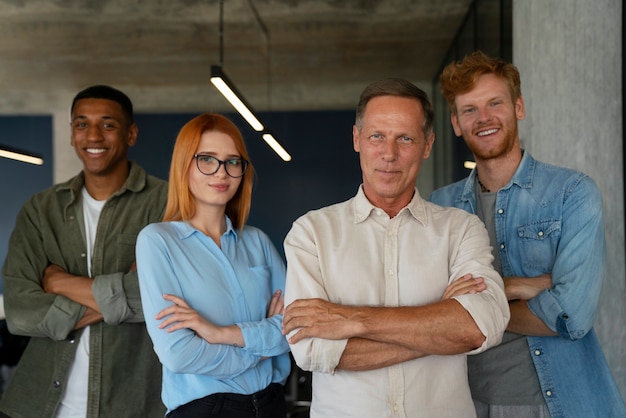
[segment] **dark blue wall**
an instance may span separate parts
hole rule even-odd
[[[254,132],[238,114],[226,114],[241,130],[246,141],[251,161],[255,167],[257,178],[253,194],[252,208],[248,224],[259,227],[267,233],[282,254],[282,241],[295,219],[309,210],[345,200],[355,194],[361,181],[361,175],[358,158],[352,147],[352,126],[354,122],[354,111],[320,111],[316,112],[284,112],[260,113],[259,117],[265,125],[271,129],[277,139],[292,156],[292,161],[284,162],[269,148],[258,133]],[[139,129],[137,145],[131,149],[130,157],[139,163],[151,174],[167,179],[174,141],[180,128],[197,114],[137,114],[136,119]]]
[[[15,149],[41,156],[45,163],[39,166],[0,157],[0,195],[2,199],[0,206],[0,265],[4,264],[7,252],[9,236],[13,229],[16,215],[23,204],[31,195],[52,185],[53,179],[53,156],[52,147],[53,141],[52,116],[0,116],[0,144]],[[3,288],[0,280],[0,293]]]

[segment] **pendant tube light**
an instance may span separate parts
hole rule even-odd
[[[243,97],[238,91],[232,82],[228,78],[220,66],[213,65],[211,68],[211,76],[210,81],[241,115],[250,125],[255,131],[260,132],[264,130],[264,126],[258,119],[251,108],[246,102]]]
[[[291,160],[291,156],[278,142],[271,133],[265,133],[261,136],[265,141],[274,151],[281,158],[286,162]]]
[[[11,148],[4,146],[0,146],[0,157],[11,159],[27,163],[37,165],[43,165],[44,161],[41,157]]]
[[[223,70],[223,57],[224,53],[223,40],[223,8],[224,0],[220,0],[219,28],[219,39],[220,65],[211,65],[211,72],[210,81],[226,99],[250,125],[256,132],[263,132],[262,136],[265,141],[280,158],[287,162],[291,160],[291,156],[278,142],[271,133],[267,132],[264,126],[257,117],[251,106],[249,105],[230,79],[226,75]]]

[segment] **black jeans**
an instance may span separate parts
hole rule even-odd
[[[263,390],[250,395],[245,395],[229,393],[217,393],[209,395],[203,398],[192,401],[179,407],[167,414],[167,418],[201,418],[205,417],[218,418],[286,418],[286,406],[283,386],[277,383],[273,383]]]

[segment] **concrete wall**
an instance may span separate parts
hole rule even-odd
[[[624,229],[623,128],[622,97],[622,0],[527,0],[513,2],[513,59],[520,71],[522,79],[522,91],[526,107],[526,120],[520,124],[521,144],[536,157],[544,161],[577,169],[587,173],[597,182],[603,194],[606,223],[606,236],[608,256],[608,273],[604,283],[600,310],[595,323],[605,354],[624,397],[626,398],[626,287]]]

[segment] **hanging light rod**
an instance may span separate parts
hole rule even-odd
[[[231,104],[250,125],[256,132],[261,132],[265,129],[263,125],[256,116],[254,112],[237,89],[224,72],[221,66],[213,65],[211,68],[211,76],[210,81]],[[290,161],[292,156],[281,146],[271,133],[265,132],[262,136],[266,143],[285,161]]]
[[[248,105],[242,95],[226,75],[223,70],[224,55],[223,36],[224,32],[223,27],[223,18],[224,0],[220,0],[219,27],[219,42],[220,64],[211,66],[211,74],[210,81],[231,104],[250,125],[255,131],[260,132],[265,131],[262,136],[266,143],[285,161],[290,161],[292,156],[281,146],[271,133],[266,132],[263,125],[256,116],[250,105]],[[264,29],[257,12],[256,16],[262,28]],[[254,11],[256,11],[250,2],[249,4]],[[267,34],[265,29],[266,39],[267,41]]]
[[[27,153],[19,150],[8,147],[2,145],[0,148],[0,157],[2,157],[19,161],[36,165],[43,165],[44,162],[42,158],[36,155]]]
[[[260,132],[264,130],[264,126],[255,115],[251,107],[246,102],[242,95],[238,91],[234,85],[225,74],[221,66],[212,65],[211,68],[211,76],[210,81],[252,127],[255,131]]]
[[[281,158],[286,162],[291,161],[292,157],[278,142],[271,133],[265,133],[261,136],[265,141],[274,151]]]

